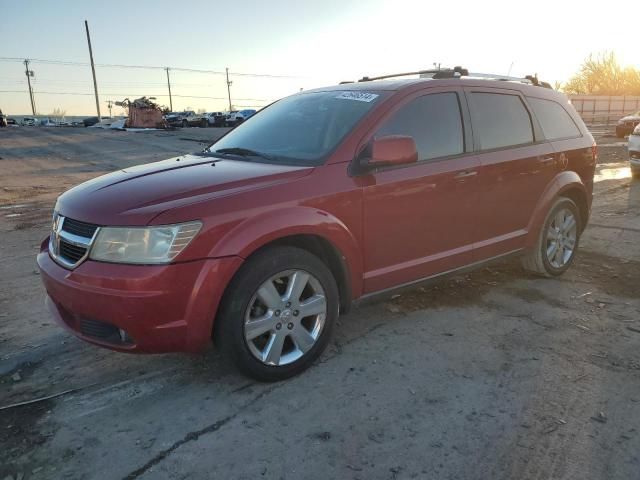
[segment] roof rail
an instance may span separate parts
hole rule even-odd
[[[524,78],[505,75],[486,73],[471,73],[465,68],[458,66],[451,68],[422,70],[418,71],[390,74],[374,77],[370,77],[366,76],[357,81],[360,82],[365,82],[405,76],[419,75],[422,78],[440,79],[449,78],[471,77],[491,79],[502,81],[516,81],[546,88],[552,88],[548,82],[539,81],[537,75],[528,75]]]
[[[431,78],[455,78],[469,75],[468,70],[456,65],[453,69],[434,69],[400,73],[390,74],[374,77],[365,76],[358,81],[362,82],[379,80],[404,76],[418,75],[422,76],[425,75],[431,75]]]

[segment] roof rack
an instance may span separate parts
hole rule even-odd
[[[379,80],[404,76],[418,75],[422,76],[431,75],[431,78],[437,79],[448,78],[456,78],[462,76],[468,76],[469,74],[468,70],[456,65],[453,69],[433,69],[391,74],[374,77],[370,77],[366,76],[357,81],[362,82]]]
[[[453,68],[421,70],[417,71],[391,74],[374,77],[364,77],[357,81],[362,82],[380,80],[398,77],[418,75],[422,78],[440,79],[451,78],[471,77],[491,79],[502,81],[516,81],[546,88],[552,88],[550,84],[539,80],[537,74],[533,75],[528,75],[524,78],[487,73],[470,73],[467,69],[459,66]],[[350,82],[341,82],[341,84],[346,83]]]

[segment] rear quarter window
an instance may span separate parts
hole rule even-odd
[[[532,97],[526,97],[534,113],[540,124],[545,136],[549,140],[555,140],[565,138],[573,138],[581,136],[581,132],[573,120],[563,106],[554,101]]]

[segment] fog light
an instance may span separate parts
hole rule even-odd
[[[125,330],[121,329],[119,329],[119,333],[120,339],[122,343],[125,343],[129,344],[134,342],[133,341],[132,339]]]

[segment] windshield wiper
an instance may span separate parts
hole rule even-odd
[[[243,157],[247,157],[251,156],[263,158],[267,160],[274,161],[273,157],[267,154],[253,150],[241,147],[230,147],[216,150],[215,149],[215,153],[226,154],[238,155]]]

